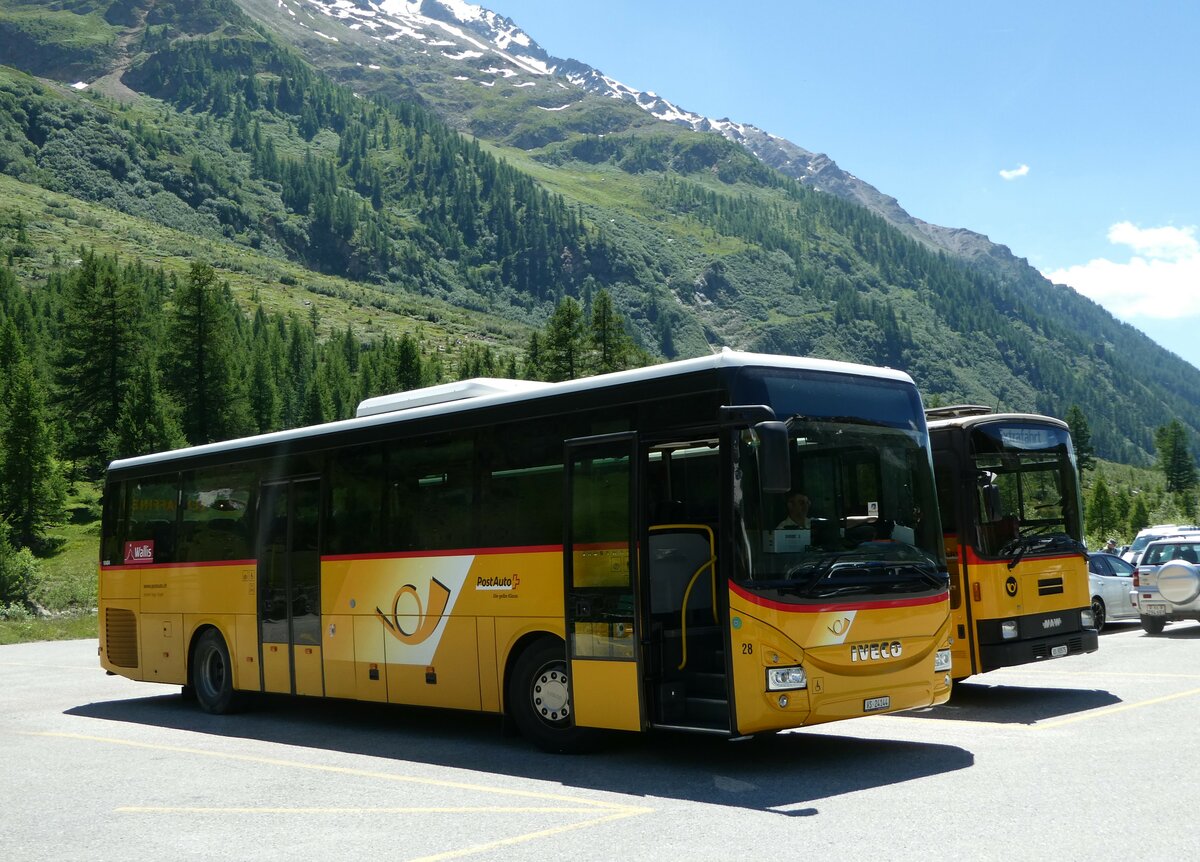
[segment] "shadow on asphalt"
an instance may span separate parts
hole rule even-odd
[[[376,757],[549,781],[572,787],[640,796],[670,798],[775,812],[788,816],[812,816],[819,812],[808,804],[821,799],[964,769],[974,765],[972,752],[950,745],[791,732],[758,737],[741,742],[687,734],[613,734],[596,754],[575,756],[545,754],[518,737],[504,733],[498,716],[353,702],[298,699],[267,695],[253,696],[245,713],[211,716],[175,695],[92,703],[67,710],[68,715]]]
[[[1157,635],[1151,635],[1143,631],[1138,620],[1118,621],[1106,623],[1104,630],[1100,632],[1101,636],[1125,633],[1140,637],[1157,638],[1169,638],[1179,640],[1200,640],[1200,624],[1189,621],[1180,621],[1168,622],[1163,632]]]
[[[955,683],[950,700],[944,704],[926,709],[904,713],[908,717],[1032,725],[1039,721],[1066,716],[1121,703],[1120,698],[1104,690],[1051,688],[985,683],[976,679]]]

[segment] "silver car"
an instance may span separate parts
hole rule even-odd
[[[1093,615],[1097,631],[1102,630],[1106,622],[1122,620],[1137,620],[1139,616],[1138,608],[1132,603],[1131,590],[1134,567],[1120,557],[1107,553],[1093,552],[1088,554],[1089,582]]]
[[[1160,633],[1168,621],[1191,619],[1200,621],[1200,535],[1154,540],[1147,545],[1135,570],[1131,596],[1138,609],[1140,621],[1146,632],[1153,634]]]

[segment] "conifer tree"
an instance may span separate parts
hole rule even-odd
[[[135,371],[126,392],[121,411],[112,436],[108,458],[129,457],[182,447],[186,442],[176,414],[177,410],[161,387],[160,378],[156,363],[148,356]]]
[[[142,305],[137,285],[121,276],[116,260],[89,252],[68,280],[64,319],[56,362],[56,375],[59,387],[58,405],[74,416],[70,426],[70,455],[94,471],[101,466],[106,441],[114,432],[121,413],[127,387],[140,350],[146,349],[141,310]]]
[[[44,391],[29,360],[22,355],[13,365],[1,395],[7,408],[0,432],[0,516],[7,519],[12,528],[14,542],[18,545],[34,546],[39,543],[46,528],[61,519],[66,495],[66,483],[56,458]]]
[[[1103,476],[1098,476],[1093,489],[1090,503],[1087,508],[1086,526],[1089,534],[1106,540],[1115,528],[1116,524],[1115,510]]]
[[[230,438],[249,430],[250,420],[245,398],[235,378],[237,345],[234,336],[233,316],[237,309],[218,283],[214,269],[205,262],[194,262],[191,267],[188,278],[177,287],[173,300],[173,311],[168,327],[170,351],[168,380],[170,390],[182,407],[182,426],[188,441],[194,445]]]
[[[1131,535],[1136,536],[1137,533],[1150,525],[1150,516],[1143,496],[1139,495],[1134,501],[1129,519],[1129,528]]]
[[[415,339],[411,334],[405,333],[399,340],[397,347],[397,353],[394,377],[395,383],[395,392],[401,392],[421,388],[424,379],[422,363],[418,345]]]
[[[594,296],[589,324],[589,336],[593,357],[590,372],[598,374],[621,370],[630,367],[633,347],[632,341],[625,331],[621,316],[615,309],[611,296],[607,290],[602,289]]]
[[[546,327],[543,370],[545,379],[552,382],[576,379],[584,374],[585,334],[582,311],[579,303],[571,297],[565,297],[559,302]]]
[[[1069,427],[1078,467],[1081,477],[1087,471],[1095,468],[1095,457],[1094,448],[1091,441],[1091,432],[1085,415],[1079,405],[1072,405],[1066,415],[1065,420]]]
[[[1170,493],[1191,491],[1197,484],[1197,472],[1194,458],[1189,449],[1186,430],[1180,420],[1174,419],[1169,423],[1156,429],[1155,440],[1158,458],[1158,466],[1162,471],[1166,480],[1166,490]]]
[[[271,344],[266,336],[255,339],[253,344],[248,394],[251,412],[257,432],[266,433],[280,428],[281,400],[277,385],[271,357]]]

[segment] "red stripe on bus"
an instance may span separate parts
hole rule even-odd
[[[422,558],[541,553],[562,553],[562,545],[540,545],[534,546],[472,548],[428,551],[383,552],[360,554],[326,555],[321,557],[321,562],[331,562],[365,560]]]
[[[1009,558],[986,558],[979,555],[974,548],[968,545],[963,547],[965,551],[968,564],[973,565],[990,565],[1005,564],[1009,563]],[[1030,561],[1035,560],[1039,562],[1077,558],[1081,556],[1079,552],[1048,555],[1050,556],[1039,555],[1032,557],[1023,557],[1022,561]]]
[[[736,584],[730,582],[729,587],[736,595],[754,604],[774,610],[795,613],[811,613],[838,612],[850,610],[865,610],[922,606],[948,601],[948,591],[937,595],[906,599],[887,600],[853,603],[842,603],[818,605],[799,605],[775,601],[750,592]]]
[[[152,563],[123,565],[110,565],[102,564],[102,570],[107,571],[121,571],[154,570],[169,568],[185,568],[231,566],[252,566],[257,565],[257,560],[252,559],[244,560],[212,561],[167,563]]]

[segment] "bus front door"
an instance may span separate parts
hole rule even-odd
[[[637,435],[625,433],[567,441],[566,534],[564,548],[566,630],[572,702],[577,726],[638,730],[645,726],[641,694],[636,578],[637,566]]]
[[[323,675],[321,663],[318,528],[319,521],[320,481],[316,478],[298,478],[262,484],[260,489],[259,522],[256,553],[257,557],[260,638],[260,665],[263,691],[319,696],[324,694]]]

